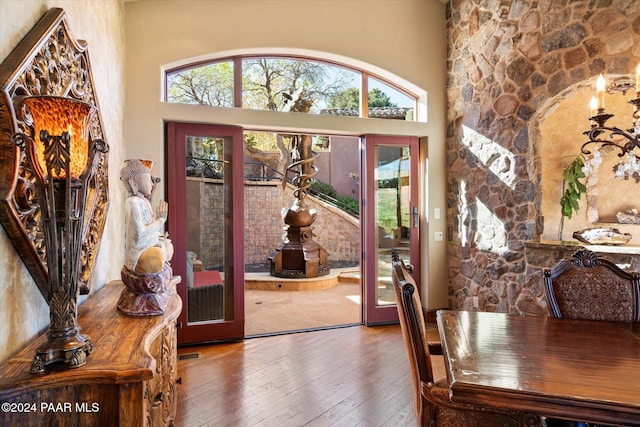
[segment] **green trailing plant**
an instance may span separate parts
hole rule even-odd
[[[587,189],[584,183],[579,181],[587,176],[583,173],[584,159],[582,155],[579,155],[563,170],[563,187],[564,193],[560,201],[562,216],[571,219],[573,213],[579,210],[579,201],[583,193],[585,193]]]
[[[343,205],[344,205],[348,208],[347,213],[358,215],[359,213],[359,204],[358,200],[355,199],[350,197],[344,196],[337,196],[337,200]]]
[[[579,211],[579,201],[583,193],[586,193],[586,185],[579,180],[587,177],[583,171],[584,163],[584,157],[579,154],[563,171],[563,195],[560,201],[561,207],[561,214],[559,232],[559,240],[563,241],[563,230],[565,217],[571,219],[573,213]]]

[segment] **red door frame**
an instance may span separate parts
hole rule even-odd
[[[380,145],[387,146],[410,146],[410,203],[411,217],[410,250],[412,263],[414,268],[412,275],[420,290],[420,263],[419,218],[420,213],[419,146],[419,138],[415,137],[375,135],[364,135],[364,141],[363,159],[365,191],[363,203],[364,207],[364,222],[361,226],[363,246],[365,250],[362,269],[364,285],[363,290],[364,323],[368,326],[372,325],[398,322],[398,313],[395,305],[377,306],[376,296],[378,257],[378,237],[375,207],[375,147]]]
[[[167,220],[169,236],[173,243],[175,256],[172,261],[174,273],[186,278],[186,190],[186,150],[184,141],[188,135],[207,136],[222,138],[231,138],[232,144],[230,160],[232,184],[224,190],[230,192],[231,208],[233,213],[232,226],[223,231],[225,236],[225,283],[232,283],[234,288],[231,320],[193,323],[189,324],[187,320],[187,283],[183,280],[177,287],[178,293],[183,301],[183,310],[179,317],[178,344],[208,342],[221,340],[242,339],[244,335],[244,263],[243,166],[243,131],[241,127],[178,123],[166,123],[166,154],[167,198],[169,202],[169,211]],[[227,258],[232,257],[231,264]],[[229,160],[225,154],[225,161]]]

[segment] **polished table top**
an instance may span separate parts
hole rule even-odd
[[[452,311],[438,311],[437,319],[453,401],[509,408],[548,416],[622,425],[640,426],[640,324],[561,319],[538,316],[515,316],[499,313]]]

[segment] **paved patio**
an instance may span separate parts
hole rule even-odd
[[[293,331],[361,323],[360,287],[358,274],[353,274],[354,268],[336,272],[336,285],[328,288],[305,290],[288,290],[286,286],[280,289],[271,290],[245,289],[245,336],[264,335],[287,331]],[[247,273],[245,279],[256,279],[255,275],[263,274],[262,280],[267,280],[271,277],[266,273]],[[275,281],[291,279],[270,278]]]

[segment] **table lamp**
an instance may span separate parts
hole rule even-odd
[[[96,172],[101,156],[109,151],[106,141],[90,139],[90,128],[96,108],[91,104],[68,97],[50,96],[29,96],[22,99],[22,106],[30,134],[16,133],[10,139],[25,152],[27,162],[34,173],[33,182],[40,211],[48,276],[47,291],[42,293],[49,306],[50,324],[46,334],[46,342],[37,348],[31,367],[30,372],[41,373],[51,364],[73,367],[82,366],[93,349],[90,338],[80,333],[77,317],[78,283],[82,253],[82,235],[85,224],[86,205],[89,188],[88,182]]]

